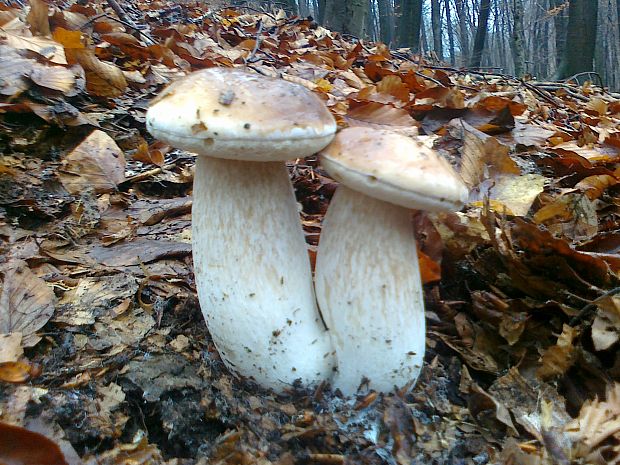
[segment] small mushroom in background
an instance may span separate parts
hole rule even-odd
[[[316,291],[319,306],[330,332],[336,355],[337,371],[332,385],[347,395],[355,393],[364,378],[369,380],[369,387],[384,393],[418,378],[423,362],[425,347],[425,318],[422,286],[410,209],[434,211],[458,209],[467,200],[467,188],[449,163],[419,141],[393,132],[362,127],[352,127],[340,131],[334,140],[321,154],[321,162],[329,175],[341,183],[332,199],[324,220],[319,246],[315,273]]]
[[[189,75],[168,86],[151,104],[147,114],[147,127],[152,135],[176,147],[198,154],[194,181],[192,219],[193,254],[199,301],[213,340],[228,369],[279,392],[299,379],[307,386],[331,377],[333,358],[330,341],[316,306],[309,259],[293,190],[284,161],[313,154],[325,147],[333,138],[336,128],[335,120],[320,99],[304,87],[285,81],[252,74],[237,69],[209,68]]]

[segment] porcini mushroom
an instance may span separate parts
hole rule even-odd
[[[252,74],[236,69],[211,68],[193,73],[171,84],[151,104],[147,114],[147,127],[151,134],[175,147],[198,154],[194,180],[192,218],[193,252],[197,288],[202,310],[215,345],[228,368],[243,376],[252,378],[260,385],[280,391],[299,378],[307,386],[329,377],[332,367],[331,345],[316,306],[309,259],[295,199],[284,161],[316,153],[330,142],[336,130],[335,120],[318,97],[303,87],[286,81]]]
[[[425,322],[423,294],[410,208],[430,211],[456,209],[467,199],[467,188],[448,162],[422,143],[406,136],[389,131],[360,127],[352,127],[340,131],[332,143],[321,152],[321,163],[328,173],[340,183],[326,213],[319,245],[315,274],[317,300],[331,335],[336,354],[337,373],[332,384],[346,395],[355,393],[363,379],[368,379],[370,387],[383,393],[417,378],[423,363],[425,347]]]

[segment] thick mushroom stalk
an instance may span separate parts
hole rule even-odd
[[[202,310],[213,340],[225,363],[234,373],[253,379],[264,387],[281,391],[300,379],[304,385],[313,385],[332,376],[333,350],[316,305],[309,260],[296,202],[284,161],[316,153],[330,142],[336,130],[335,120],[320,100],[305,88],[285,81],[254,75],[235,69],[210,68],[189,75],[173,83],[152,102],[147,114],[147,127],[152,134],[176,147],[198,153],[194,182],[193,229],[193,252],[197,287]]]
[[[346,395],[354,394],[364,379],[368,380],[370,388],[385,392],[417,379],[423,362],[425,345],[425,321],[422,286],[410,209],[445,210],[458,208],[467,197],[467,188],[447,162],[422,143],[400,134],[368,128],[358,127],[343,129],[321,154],[322,164],[329,174],[341,184],[330,204],[325,218],[318,251],[315,277],[317,300],[330,332],[336,355],[337,371],[333,384]]]
[[[325,217],[316,268],[316,289],[319,305],[323,311],[337,356],[338,370],[332,384],[346,394],[355,393],[363,378],[368,378],[373,389],[384,392],[418,377],[423,362],[425,343],[425,325],[423,295],[410,210],[356,192],[344,186],[339,186]]]
[[[293,193],[285,165],[280,162],[250,162],[198,157],[194,185],[193,224],[193,255],[199,297],[212,338],[224,362],[233,370],[253,378],[261,385],[282,388],[298,378],[306,385],[330,377],[331,348],[316,308],[308,255]]]

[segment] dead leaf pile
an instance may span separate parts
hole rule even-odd
[[[61,2],[34,0],[0,5],[0,460],[22,463],[182,463],[251,464],[332,463],[337,464],[484,463],[544,464],[619,463],[620,306],[620,96],[592,85],[523,81],[510,76],[449,68],[382,44],[347,39],[307,18],[289,18],[281,11],[257,13],[231,9],[210,9],[202,2],[121,2],[126,14],[121,19],[107,1]],[[194,158],[151,139],[143,126],[148,102],[171,80],[194,70],[211,66],[236,67],[298,83],[317,93],[342,126],[364,125],[402,132],[432,145],[453,163],[470,189],[470,200],[463,212],[415,216],[426,293],[428,330],[426,366],[417,386],[386,396],[362,390],[356,399],[344,400],[325,385],[311,393],[292,385],[289,394],[275,397],[227,374],[207,333],[197,301],[191,259],[191,192]],[[316,157],[289,163],[311,258],[319,242],[322,219],[337,184],[322,169]],[[47,462],[27,453],[33,445],[47,454]]]

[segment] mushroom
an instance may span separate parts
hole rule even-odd
[[[332,140],[336,129],[335,120],[319,98],[303,87],[286,81],[247,73],[236,69],[210,68],[190,74],[168,86],[151,104],[147,113],[147,127],[152,135],[174,146],[197,154],[193,191],[192,226],[193,257],[199,301],[213,341],[227,367],[242,376],[253,378],[259,385],[281,391],[299,379],[306,385],[311,385],[329,377],[332,371],[333,359],[330,341],[316,305],[309,259],[293,190],[284,161],[316,153]]]
[[[317,299],[331,336],[336,355],[337,371],[332,384],[346,395],[354,394],[365,378],[371,388],[383,393],[417,379],[423,363],[425,347],[425,321],[422,285],[410,208],[433,211],[456,209],[467,199],[467,188],[448,162],[418,140],[393,132],[363,127],[352,127],[340,131],[332,143],[321,152],[321,163],[328,173],[341,184],[336,191],[325,216],[320,240],[315,273]]]

